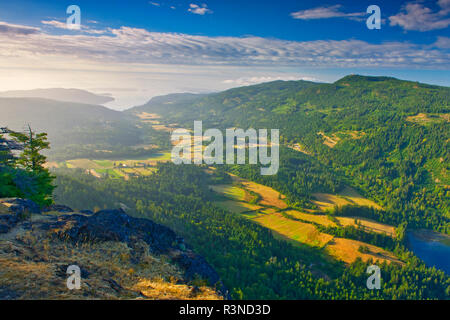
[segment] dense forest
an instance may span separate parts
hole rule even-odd
[[[205,258],[217,270],[234,299],[450,299],[450,277],[442,271],[428,267],[404,246],[406,229],[425,228],[450,234],[449,143],[450,139],[449,114],[450,89],[383,77],[364,77],[352,75],[331,84],[321,84],[305,81],[280,81],[204,95],[178,94],[155,98],[146,105],[134,108],[122,114],[98,108],[99,121],[93,121],[79,110],[72,111],[78,124],[57,136],[55,149],[50,153],[46,134],[29,131],[22,133],[4,128],[0,135],[0,197],[19,197],[32,199],[43,206],[56,202],[78,209],[98,210],[121,207],[134,216],[148,218],[169,227],[186,239],[186,243]],[[218,195],[211,190],[211,185],[230,183],[229,173],[269,186],[286,196],[288,209],[306,209],[313,214],[320,210],[312,201],[316,192],[335,194],[349,186],[380,205],[383,209],[350,205],[331,208],[326,212],[330,220],[338,222],[337,217],[358,217],[370,219],[395,226],[395,238],[369,231],[357,223],[353,226],[311,224],[322,233],[338,237],[356,240],[382,248],[394,254],[400,262],[379,265],[382,273],[382,290],[368,290],[366,268],[374,262],[358,260],[348,265],[335,259],[324,250],[304,244],[295,245],[275,237],[270,230],[243,217],[214,205]],[[137,116],[141,112],[158,113],[162,124],[192,128],[194,120],[203,120],[203,128],[279,128],[281,133],[280,166],[277,175],[261,176],[259,165],[218,165],[209,173],[201,166],[159,163],[153,175],[115,179],[86,175],[84,170],[59,167],[50,173],[44,166],[46,159],[41,152],[46,152],[56,161],[77,158],[104,159],[139,158],[159,150],[170,151],[169,133],[157,130]],[[292,220],[302,220],[290,215],[287,209],[279,213]],[[41,101],[49,108],[55,108],[56,102]],[[47,120],[38,115],[36,119],[44,124]],[[143,147],[156,145],[150,150]]]
[[[203,120],[204,129],[211,127],[224,128],[231,127],[250,128],[280,128],[282,143],[287,146],[297,146],[307,157],[316,159],[332,173],[328,181],[320,181],[313,187],[305,185],[299,188],[298,183],[310,183],[310,179],[291,182],[294,176],[301,173],[301,169],[285,167],[289,160],[283,162],[283,168],[274,179],[257,178],[252,168],[236,168],[240,173],[269,185],[286,194],[294,201],[307,197],[314,188],[324,187],[329,190],[337,190],[345,183],[355,188],[365,196],[377,202],[391,215],[398,215],[396,221],[405,222],[412,228],[429,228],[450,234],[450,178],[449,174],[450,154],[450,125],[449,115],[450,88],[429,85],[386,77],[368,77],[351,75],[331,84],[320,84],[303,81],[280,81],[233,89],[224,92],[170,104],[154,103],[131,109],[129,113],[145,111],[161,114],[169,122],[176,122],[191,129],[194,120]],[[298,162],[298,157],[292,156],[294,162]]]
[[[103,106],[78,103],[38,98],[0,98],[0,111],[2,115],[1,122],[10,129],[16,131],[23,131],[28,124],[37,131],[43,131],[47,133],[53,148],[44,150],[44,154],[52,161],[59,161],[77,158],[84,158],[93,157],[102,159],[135,156],[146,156],[151,152],[143,147],[150,144],[161,148],[169,148],[169,142],[168,133],[155,130],[147,123],[141,122],[122,112],[112,110]]]
[[[366,270],[371,263],[358,260],[348,267],[317,250],[306,246],[298,247],[274,238],[269,230],[249,221],[242,217],[214,206],[210,200],[213,195],[208,185],[222,182],[223,176],[219,173],[210,177],[201,167],[185,165],[179,166],[167,163],[158,165],[158,170],[153,176],[134,178],[127,181],[119,179],[98,179],[73,170],[61,169],[57,171],[57,188],[55,192],[56,201],[75,207],[97,210],[105,207],[126,206],[131,214],[141,217],[146,217],[168,226],[184,237],[189,245],[206,258],[209,263],[218,271],[221,277],[235,299],[418,299],[431,298],[448,299],[450,294],[450,278],[441,271],[427,267],[398,242],[394,250],[405,264],[401,266],[394,263],[381,265],[382,275],[382,290],[369,290],[366,286],[367,275]],[[367,240],[381,242],[382,238]],[[390,247],[393,243],[386,243],[385,247]],[[355,237],[362,236],[357,230]],[[339,232],[339,230],[330,230],[327,232]]]

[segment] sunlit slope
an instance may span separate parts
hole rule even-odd
[[[287,82],[279,81],[246,87],[242,87],[185,101],[175,102],[169,105],[151,105],[135,108],[132,112],[156,112],[167,123],[177,123],[180,127],[192,128],[194,120],[203,120],[203,127],[230,128],[280,128],[281,143],[317,160],[348,180],[350,186],[360,191],[368,198],[394,215],[393,222],[407,221],[413,227],[431,228],[443,232],[450,232],[450,223],[448,218],[450,203],[449,165],[450,161],[450,88],[384,77],[372,77],[349,75],[333,83]]]
[[[223,185],[212,185],[211,189],[229,200],[216,199],[215,204],[231,212],[239,214],[271,230],[275,237],[286,241],[295,245],[304,246],[304,245],[324,250],[328,255],[346,263],[351,263],[360,257],[364,262],[370,259],[374,261],[402,263],[399,259],[391,252],[370,244],[355,240],[337,237],[319,230],[318,225],[326,227],[342,227],[349,226],[358,227],[369,232],[380,233],[391,237],[395,237],[395,229],[391,226],[360,217],[338,217],[333,219],[328,216],[325,211],[309,212],[302,212],[298,210],[289,209],[288,204],[284,201],[286,197],[269,187],[232,175],[233,184]],[[370,204],[369,200],[365,199],[353,190],[352,195],[361,201]],[[330,203],[337,206],[349,204],[335,201]],[[337,195],[328,195],[331,200],[340,199]]]

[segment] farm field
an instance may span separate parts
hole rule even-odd
[[[320,132],[316,133],[324,138],[323,144],[331,148],[334,148],[336,145],[340,140],[341,139],[334,134],[330,137],[326,135],[322,132]]]
[[[325,193],[314,193],[312,194],[316,200],[311,201],[318,206],[320,210],[324,211],[335,206],[354,205],[358,205],[372,207],[382,210],[382,207],[375,203],[375,202],[365,198],[352,188],[347,187],[336,195]]]
[[[229,197],[235,200],[241,201],[244,200],[245,196],[245,190],[236,186],[228,185],[212,185],[211,187],[215,192],[220,193],[227,197]]]
[[[56,168],[83,169],[87,173],[99,178],[101,177],[108,176],[114,178],[123,178],[127,179],[133,176],[147,176],[153,174],[156,170],[155,166],[159,162],[166,162],[171,160],[171,152],[165,152],[163,153],[157,153],[148,157],[137,159],[98,160],[92,159],[75,159],[62,162],[51,162],[46,164],[46,167],[51,168]]]
[[[329,217],[325,215],[311,214],[305,213],[295,210],[287,210],[286,213],[293,217],[297,219],[303,220],[319,224],[327,227],[330,226],[336,226],[336,224],[328,218]]]
[[[321,211],[325,211],[334,207],[335,206],[342,206],[352,204],[351,202],[344,198],[337,195],[330,194],[324,193],[313,193],[312,195],[317,200],[312,200],[312,204],[313,202]]]
[[[276,213],[272,214],[268,214],[262,215],[253,219],[252,220],[262,225],[263,226],[272,230],[281,236],[288,240],[292,240],[313,246],[322,248],[324,246],[333,238],[333,236],[322,233],[317,230],[314,225],[293,220],[285,217],[280,213]]]
[[[340,238],[335,238],[326,245],[326,251],[332,256],[346,263],[351,263],[359,257],[364,261],[371,259],[375,262],[385,262],[389,263],[393,262],[401,264],[402,262],[399,260],[391,253],[378,247],[359,241],[355,240]],[[360,246],[367,248],[367,252],[360,252]]]
[[[273,207],[281,209],[287,208],[288,206],[284,200],[286,197],[277,191],[269,187],[250,181],[241,178],[235,175],[230,174],[230,175],[235,183],[239,183],[244,188],[249,191],[259,195],[261,199],[258,204],[268,207]]]
[[[326,253],[341,261],[348,263],[352,263],[359,257],[364,261],[371,259],[375,261],[391,263],[391,262],[402,263],[393,254],[381,248],[360,241],[336,237],[319,231],[314,225],[307,223],[294,220],[287,218],[280,213],[270,214],[259,215],[253,218],[248,218],[271,230],[276,237],[283,239],[295,245],[295,242],[319,248],[323,248]],[[364,252],[359,251],[361,247],[367,248]]]
[[[358,193],[355,189],[348,187],[345,188],[345,189],[338,193],[338,195],[345,198],[350,200],[354,203],[358,205],[371,207],[382,210],[383,208],[373,201],[365,198]]]
[[[155,121],[155,119],[159,119],[162,117],[159,115],[154,113],[142,112],[138,114],[135,115],[138,117],[144,122],[147,121]]]
[[[312,155],[312,153],[306,150],[304,146],[298,143],[297,144],[289,145],[287,147],[292,149],[303,153],[307,155]]]
[[[227,201],[217,201],[216,204],[220,207],[234,213],[243,213],[257,210],[263,207],[260,206],[254,205],[245,202],[229,200],[225,200]]]
[[[288,207],[285,201],[282,199],[286,198],[278,192],[271,188],[253,182],[247,181],[243,181],[242,184],[246,189],[260,195],[261,197],[260,204],[266,206],[271,207],[275,207],[280,209],[284,209]]]
[[[434,114],[418,113],[418,114],[414,116],[410,116],[406,117],[406,120],[410,122],[418,123],[424,125],[435,123],[445,122],[449,122],[449,118],[448,114]]]
[[[241,178],[231,174],[234,185],[215,185],[210,187],[216,192],[227,198],[228,200],[215,201],[216,205],[233,213],[240,214],[244,217],[269,229],[276,238],[284,240],[294,245],[316,247],[324,250],[327,255],[348,264],[360,258],[364,261],[370,260],[391,263],[402,263],[393,254],[379,247],[355,240],[336,237],[318,230],[316,225],[321,225],[327,227],[343,227],[348,226],[363,227],[369,231],[385,234],[391,237],[395,237],[395,227],[376,222],[365,218],[355,217],[336,217],[336,223],[325,214],[327,209],[335,205],[356,204],[369,206],[377,205],[373,202],[364,198],[351,188],[344,189],[339,195],[323,194],[315,194],[315,203],[319,204],[324,214],[303,212],[298,210],[290,209],[284,200],[285,196],[271,188]],[[253,193],[259,196],[256,204],[250,204],[247,195]]]
[[[112,178],[120,178],[125,177],[125,174],[120,171],[120,169],[91,169],[93,170],[101,176],[108,176]]]
[[[395,237],[395,228],[392,226],[384,224],[364,218],[356,217],[336,217],[342,226],[357,226],[356,222],[363,227],[368,230],[374,232],[383,234],[384,233],[389,236],[391,237]]]
[[[217,205],[222,208],[230,211],[234,213],[242,213],[250,211],[255,211],[264,207],[257,205],[249,203],[252,197],[246,190],[237,186],[231,185],[211,185],[211,189],[229,199],[224,201],[216,201]]]
[[[335,217],[338,221],[340,226],[344,227],[347,226],[352,226],[357,227],[358,225],[363,227],[369,231],[387,235],[391,237],[395,237],[395,228],[392,226],[374,221],[369,219],[355,216],[357,217]],[[294,218],[315,223],[322,225],[326,227],[330,226],[335,228],[337,225],[336,223],[329,219],[327,215],[317,214],[313,214],[305,213],[295,210],[287,210],[285,212]]]

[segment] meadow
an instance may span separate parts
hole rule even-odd
[[[98,178],[104,177],[129,179],[130,177],[141,176],[147,176],[153,174],[156,170],[157,163],[162,162],[167,162],[171,160],[171,152],[163,152],[161,153],[156,153],[150,156],[132,159],[110,159],[105,160],[89,159],[74,159],[61,162],[48,162],[46,167],[53,168],[83,169],[87,173]]]
[[[232,184],[213,185],[209,187],[225,199],[219,198],[215,201],[216,205],[235,214],[239,214],[252,221],[270,230],[275,237],[300,247],[308,246],[320,249],[327,255],[349,264],[360,258],[364,261],[372,259],[373,261],[403,263],[388,251],[374,245],[353,239],[341,238],[323,232],[318,229],[318,225],[326,227],[345,227],[350,226],[368,231],[385,235],[391,237],[395,237],[395,227],[360,217],[329,217],[330,208],[352,204],[382,208],[374,202],[363,197],[353,189],[348,187],[337,194],[314,193],[316,200],[312,200],[318,207],[320,211],[291,209],[285,201],[286,197],[272,188],[230,174],[232,180]]]

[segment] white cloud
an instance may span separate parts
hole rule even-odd
[[[410,69],[432,68],[442,70],[450,70],[449,38],[439,37],[435,43],[427,45],[404,42],[389,42],[373,44],[358,40],[345,40],[289,41],[256,37],[213,37],[173,33],[150,32],[144,29],[125,27],[104,29],[100,35],[83,32],[66,32],[56,35],[44,29],[0,22],[0,89],[8,90],[61,87],[74,87],[88,90],[92,88],[135,88],[139,90],[134,93],[118,90],[111,92],[116,99],[113,106],[120,108],[143,103],[152,96],[174,92],[198,92],[223,90],[235,86],[277,80],[316,80],[299,73],[299,68],[365,68],[390,67]]]
[[[415,31],[427,31],[447,28],[450,24],[450,0],[440,0],[436,3],[441,9],[435,12],[431,9],[418,2],[410,2],[403,6],[401,12],[396,15],[389,17],[391,27],[392,26],[401,26],[404,30]]]
[[[153,5],[154,6],[160,7],[162,5],[159,3],[150,1],[149,4]]]
[[[207,14],[208,13],[213,13],[213,11],[209,9],[208,9],[206,4],[199,5],[195,4],[190,4],[189,7],[188,11],[194,14],[203,15]]]
[[[291,15],[294,19],[309,20],[317,19],[340,18],[346,18],[355,19],[363,16],[367,14],[365,12],[349,13],[345,13],[339,10],[343,6],[339,5],[333,5],[335,6],[323,7],[319,7],[311,9],[303,10],[291,13]]]
[[[49,25],[56,28],[63,29],[69,29],[66,22],[63,22],[55,20],[42,20],[41,23],[45,25]]]
[[[11,24],[4,22],[0,22],[0,34],[15,35],[28,35],[38,33],[40,32],[40,29],[38,28],[20,25]]]
[[[447,68],[450,64],[450,55],[448,50],[405,42],[387,42],[379,44],[372,44],[359,40],[338,40],[290,41],[257,37],[213,37],[172,33],[150,32],[144,29],[125,27],[97,31],[104,34],[74,33],[55,35],[41,32],[36,28],[21,26],[8,27],[9,32],[3,32],[1,27],[6,23],[0,23],[0,57],[13,54],[17,57],[50,60],[61,60],[74,59],[99,62],[106,64],[110,62],[120,63],[200,65],[282,66],[359,67],[442,67]],[[15,38],[16,32],[27,38]]]
[[[449,37],[439,36],[437,40],[433,45],[438,48],[443,49],[450,49],[450,39]]]
[[[57,20],[42,20],[41,23],[52,27],[60,29],[64,29],[73,31],[73,29],[69,28],[69,27],[66,22],[62,22]],[[91,34],[97,34],[97,35],[106,33],[108,30],[93,29],[87,26],[83,25],[81,25],[81,32]],[[98,23],[94,21],[93,21],[89,21],[89,23]]]

